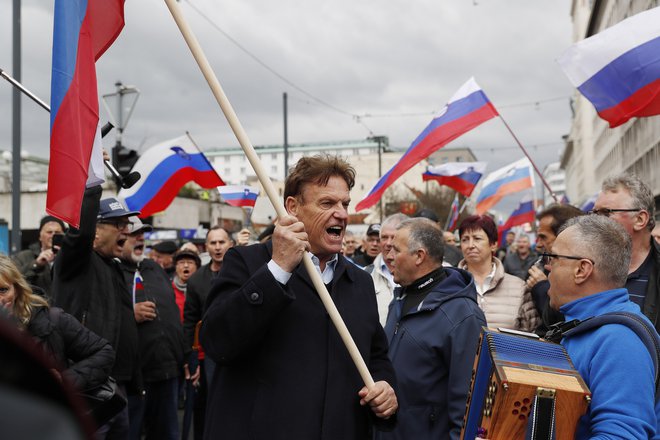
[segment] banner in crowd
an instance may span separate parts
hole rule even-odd
[[[193,143],[187,135],[155,145],[141,155],[132,170],[140,173],[142,177],[133,187],[119,191],[118,197],[123,198],[127,206],[131,210],[140,211],[143,218],[165,210],[169,206],[183,186],[192,180],[205,189],[224,185],[223,181],[205,156]]]
[[[422,175],[423,181],[427,181],[432,180],[436,181],[441,185],[447,186],[467,197],[471,195],[485,171],[487,164],[486,162],[451,162],[435,166],[430,166],[426,172]]]
[[[528,158],[524,158],[520,160],[499,169],[491,173],[484,179],[482,188],[477,198],[476,210],[477,214],[483,214],[498,203],[504,196],[518,192],[533,186],[532,166]]]
[[[574,86],[593,104],[600,117],[608,122],[611,128],[621,125],[633,117],[660,115],[660,7],[656,7],[628,18],[598,33],[571,46],[557,61]]]
[[[378,202],[387,188],[406,172],[431,154],[455,139],[490,119],[498,115],[497,111],[474,79],[470,78],[454,95],[443,109],[438,117],[434,118],[431,122],[413,142],[396,164],[386,173],[379,180],[363,200],[356,205],[356,211],[367,209]]]
[[[247,208],[253,208],[259,195],[259,189],[257,188],[245,185],[228,185],[224,186],[221,186],[217,188],[221,196],[223,201],[232,206]]]
[[[50,156],[46,212],[65,221],[75,227],[79,227],[81,206],[85,187],[97,185],[104,181],[102,152],[100,145],[98,98],[95,62],[115,40],[124,26],[124,0],[89,0],[82,4],[66,0],[55,0],[54,13],[50,117]]]

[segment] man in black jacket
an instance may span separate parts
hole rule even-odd
[[[120,257],[122,247],[127,237],[129,217],[140,213],[128,211],[115,197],[100,200],[103,188],[96,186],[85,190],[81,210],[80,229],[69,227],[54,263],[52,293],[54,305],[59,306],[95,333],[109,341],[116,353],[112,374],[122,389],[134,392],[139,388],[138,339],[131,296],[116,258]],[[128,435],[128,408],[99,429],[98,437],[102,439],[126,439]]]
[[[172,285],[164,269],[153,260],[144,258],[144,232],[151,230],[151,226],[143,224],[139,218],[132,216],[128,237],[122,249],[121,266],[126,284],[133,293],[134,313],[137,324],[140,353],[140,364],[145,393],[143,396],[129,396],[129,416],[131,440],[140,440],[143,426],[148,439],[176,440],[179,436],[179,427],[177,414],[178,394],[178,379],[183,363],[183,333]]]
[[[199,355],[199,363],[196,371],[189,371],[187,362],[191,352],[194,338],[195,327],[202,319],[207,296],[223,264],[225,254],[234,244],[228,232],[220,226],[213,226],[207,233],[205,245],[211,261],[196,271],[188,280],[184,308],[184,321],[185,361],[184,372],[187,380],[192,380],[194,384],[198,384],[194,407],[194,431],[196,440],[203,435],[208,385],[213,374],[215,365],[213,361],[206,358],[202,348]]]
[[[51,269],[57,252],[59,247],[53,248],[53,236],[57,234],[63,234],[64,230],[64,222],[52,216],[47,215],[40,220],[39,241],[32,244],[26,249],[18,253],[12,257],[19,270],[31,285],[39,287],[47,295],[50,293],[52,281]]]
[[[287,178],[284,194],[285,206],[289,214],[279,219],[270,243],[236,247],[228,251],[219,275],[207,299],[207,310],[202,322],[201,341],[207,355],[218,364],[210,386],[205,438],[268,440],[291,439],[332,439],[353,440],[369,438],[372,427],[391,428],[397,408],[397,400],[392,386],[395,381],[392,365],[387,356],[387,341],[379,321],[373,282],[370,276],[340,255],[343,237],[348,221],[349,192],[354,183],[355,171],[342,158],[328,156],[302,157]],[[369,389],[365,387],[358,372],[317,294],[301,260],[306,251],[311,251],[314,262],[375,382]]]

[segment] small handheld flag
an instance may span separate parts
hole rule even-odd
[[[435,180],[441,185],[447,186],[467,197],[471,195],[485,171],[487,164],[486,162],[452,162],[429,167],[422,177],[424,181]]]
[[[237,207],[248,207],[253,208],[259,195],[259,189],[250,186],[242,185],[244,186],[236,185],[218,186],[218,190],[223,200],[229,205]]]

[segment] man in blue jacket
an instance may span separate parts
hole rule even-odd
[[[377,439],[459,439],[473,365],[481,328],[486,325],[486,320],[476,301],[477,293],[472,276],[464,270],[453,268],[443,268],[444,244],[442,232],[436,223],[424,218],[415,218],[401,222],[396,231],[390,256],[394,260],[393,271],[394,281],[402,286],[395,291],[385,328],[389,343],[389,355],[397,375],[399,404],[398,423],[392,432],[378,433]]]
[[[655,373],[653,359],[639,337],[627,325],[609,324],[573,336],[564,338],[562,342],[577,369],[592,393],[592,400],[587,413],[579,421],[575,439],[646,439],[657,438],[658,411],[655,407]],[[549,274],[550,288],[548,292],[551,307],[562,312],[567,321],[580,320],[610,312],[630,312],[645,320],[652,330],[652,324],[645,318],[636,304],[630,301],[628,292],[625,287],[631,256],[631,239],[624,229],[613,220],[600,216],[589,215],[571,219],[562,228],[553,245],[551,254],[543,254]]]

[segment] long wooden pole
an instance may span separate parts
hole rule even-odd
[[[211,67],[201,47],[182,14],[176,0],[164,0],[208,84],[238,141],[252,166],[278,216],[284,217],[287,213],[266,171],[260,161],[249,139]],[[348,350],[351,357],[364,383],[369,388],[373,388],[374,382],[368,368],[326,288],[309,255],[305,253],[303,257],[303,263],[331,319]]]

